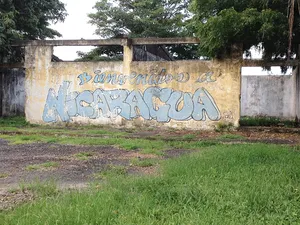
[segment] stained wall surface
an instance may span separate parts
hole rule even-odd
[[[0,86],[1,84],[0,97],[1,101],[0,108],[0,115],[3,116],[12,116],[21,115],[23,116],[25,112],[24,110],[25,102],[25,70],[22,68],[6,69],[2,68],[0,72]]]
[[[295,118],[299,104],[295,104],[299,101],[300,89],[296,85],[296,78],[297,74],[295,71],[293,75],[275,76],[242,76],[242,87],[241,110],[241,116],[269,116],[290,119],[295,119]]]
[[[125,49],[124,62],[51,62],[52,47],[38,46],[27,46],[26,51],[26,91],[27,95],[25,107],[26,117],[29,122],[42,124],[65,123],[96,124],[105,124],[130,127],[139,126],[154,126],[193,129],[212,129],[220,123],[231,123],[237,126],[240,116],[240,60],[229,59],[225,61],[188,61],[132,62],[130,58],[130,51]]]

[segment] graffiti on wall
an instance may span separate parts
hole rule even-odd
[[[217,81],[215,80],[211,77],[215,74],[212,72],[207,72],[202,74],[201,74],[197,80],[197,81],[195,82],[200,83],[208,82],[209,83]]]
[[[168,84],[172,82],[187,83],[190,79],[190,74],[185,72],[178,73],[174,74],[168,73],[166,69],[162,69],[160,72],[152,74],[141,74],[133,72],[129,75],[120,74],[116,73],[103,72],[100,70],[96,70],[94,76],[86,73],[86,72],[79,75],[78,78],[80,81],[79,85],[83,85],[89,82],[92,82],[96,84],[105,84],[120,85],[124,85],[128,83],[132,85],[153,85]],[[211,77],[215,74],[212,72],[205,72],[207,73],[200,74],[198,80],[197,78],[196,83],[202,83],[206,82],[208,83],[217,81]]]
[[[66,81],[59,88],[58,93],[53,89],[49,90],[43,114],[43,120],[46,122],[56,122],[60,120],[64,122],[71,121],[73,117],[79,116],[91,119],[104,118],[113,118],[120,116],[128,120],[140,117],[146,120],[154,120],[166,123],[171,120],[182,121],[192,120],[201,121],[205,121],[207,118],[213,121],[220,121],[220,112],[213,98],[207,90],[203,88],[199,88],[193,93],[184,92],[180,91],[176,91],[170,88],[161,88],[156,86],[148,87],[145,91],[120,89],[110,90],[97,89],[94,91],[86,90],[82,92],[70,91],[70,82]],[[92,80],[92,77],[85,73],[78,77],[81,85]],[[184,76],[179,75],[175,80],[179,82],[188,79]]]

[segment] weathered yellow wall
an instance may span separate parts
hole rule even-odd
[[[232,123],[237,126],[240,115],[240,61],[230,59],[223,61],[192,61],[152,62],[131,62],[130,57],[125,57],[124,62],[51,62],[52,47],[26,47],[26,93],[27,97],[25,108],[27,120],[33,123],[50,123],[70,122],[100,124],[108,124],[124,126],[159,126],[192,129],[212,129],[219,123]],[[118,82],[107,81],[102,84],[100,79],[102,74],[117,74]],[[130,54],[130,49],[125,49],[125,53]],[[142,79],[137,81],[139,74]],[[157,79],[162,79],[159,84]]]

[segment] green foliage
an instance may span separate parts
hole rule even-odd
[[[1,117],[0,120],[0,127],[24,127],[29,125],[29,124],[24,117]]]
[[[90,19],[90,23],[97,26],[96,34],[103,38],[117,38],[128,37],[132,38],[153,37],[183,37],[189,35],[193,35],[187,27],[188,22],[191,18],[191,14],[188,10],[188,5],[190,0],[134,0],[111,0],[99,0],[95,6],[96,12],[89,14]],[[99,47],[87,53],[78,52],[79,57],[78,61],[85,61],[89,60],[94,61],[105,61],[118,60],[122,59],[122,49],[117,46],[110,46],[106,47]],[[199,58],[197,46],[191,45],[173,45],[171,46],[165,46],[175,59],[192,59]]]
[[[155,165],[158,164],[158,159],[154,158],[150,158],[142,159],[138,158],[134,158],[130,160],[130,164],[134,166],[141,167],[150,167]]]
[[[105,38],[116,37],[121,37],[125,35],[132,37],[172,37],[182,35],[185,31],[183,27],[185,21],[188,17],[187,6],[189,2],[188,0],[181,1],[181,0],[121,0],[123,1],[117,0],[112,1],[104,0],[100,0],[95,4],[96,13],[89,14],[90,20],[91,23],[97,26],[96,33],[100,36]]]
[[[29,171],[38,170],[43,170],[52,169],[57,167],[60,165],[56,162],[45,162],[47,163],[38,164],[28,165],[25,169]]]
[[[29,191],[33,193],[36,197],[51,197],[57,195],[59,192],[57,184],[54,179],[50,179],[47,181],[43,181],[43,182],[38,179],[31,183],[26,183],[22,182],[19,184],[19,188],[21,192]],[[12,191],[17,192],[18,192],[18,189]]]
[[[196,135],[194,134],[185,134],[187,135],[182,136],[182,140],[190,141],[196,138]]]
[[[1,179],[9,177],[9,174],[5,173],[0,173],[0,179]]]
[[[294,127],[296,126],[296,122],[291,120],[284,120],[279,118],[273,117],[255,116],[257,117],[241,117],[240,122],[240,126],[281,126],[290,127]]]
[[[200,45],[201,53],[211,57],[222,57],[230,52],[230,47],[236,43],[242,43],[244,50],[250,55],[249,49],[253,46],[263,49],[263,59],[276,59],[286,57],[288,50],[288,38],[289,28],[287,15],[288,5],[288,1],[284,0],[253,0],[249,1],[243,0],[193,0],[192,10],[195,14],[193,21],[191,25],[196,31],[197,36],[201,39]],[[294,38],[292,53],[296,54],[298,49],[298,42],[300,35],[300,27],[299,23],[300,19],[297,6],[295,8]]]
[[[50,22],[64,21],[66,14],[64,4],[58,0],[28,0],[24,1],[16,0],[1,0],[0,3],[0,61],[13,61],[16,54],[21,54],[19,49],[15,50],[10,47],[11,43],[17,40],[43,39],[48,38],[53,38],[61,35],[56,31],[50,28],[49,29]]]
[[[82,152],[75,154],[75,157],[79,160],[84,160],[82,161],[89,160],[89,158],[90,158],[95,154],[92,152]]]
[[[234,124],[232,123],[226,123],[220,122],[216,125],[215,130],[217,132],[233,131],[234,129]]]
[[[30,204],[26,204],[11,211],[0,213],[0,221],[5,224],[117,224],[200,224],[298,224],[300,217],[299,211],[300,169],[300,157],[299,152],[292,151],[289,147],[262,144],[242,145],[215,146],[188,156],[162,162],[160,176],[142,177],[123,176],[124,172],[122,168],[115,173],[110,174],[106,182],[85,191],[66,191],[55,196],[42,198]]]
[[[127,173],[127,168],[125,166],[119,165],[110,165],[102,171],[93,175],[95,179],[96,178],[101,178],[99,179],[107,178],[109,179],[115,177],[125,176]]]
[[[79,57],[76,61],[118,61],[123,60],[123,47],[121,46],[100,46],[96,48],[87,53],[81,52],[80,51],[78,52],[77,53]]]
[[[221,140],[223,139],[232,140],[241,140],[246,139],[244,136],[235,134],[224,134],[220,136],[217,138]]]

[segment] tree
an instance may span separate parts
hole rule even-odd
[[[143,37],[180,37],[189,35],[185,25],[191,17],[191,14],[188,10],[188,6],[191,0],[111,0],[113,1],[105,0],[99,0],[95,6],[96,12],[89,14],[90,19],[90,23],[97,26],[96,34],[103,38],[113,38],[124,37],[124,36],[132,38]],[[80,51],[79,56],[83,59],[88,59],[93,58],[92,55],[99,54],[105,54],[106,49],[112,49],[109,47],[100,47],[95,53],[95,51],[85,54]],[[187,54],[180,54],[180,51],[185,51],[190,48],[178,48],[178,46],[170,46],[169,48],[175,57],[187,57]]]
[[[65,8],[64,4],[58,0],[0,0],[0,53],[1,61],[12,61],[14,57],[16,57],[14,50],[10,46],[11,43],[17,40],[29,40],[38,39],[53,38],[57,36],[62,36],[58,32],[50,28],[49,29],[50,22],[64,21],[67,14]]]
[[[123,50],[122,46],[99,46],[99,47],[92,49],[90,52],[86,53],[79,51],[77,53],[79,57],[79,58],[74,61],[117,61],[122,60],[123,56]]]
[[[182,35],[185,31],[183,27],[184,22],[188,17],[189,14],[187,10],[189,1],[187,0],[121,0],[123,1],[117,0],[112,1],[104,0],[100,0],[95,4],[96,13],[88,14],[91,19],[91,23],[97,26],[96,34],[100,35],[102,37],[107,38],[125,35],[132,37],[173,37]]]
[[[195,15],[191,24],[196,29],[196,35],[201,39],[200,48],[201,52],[206,55],[212,57],[221,57],[229,53],[231,45],[235,43],[243,43],[243,50],[250,54],[250,49],[252,46],[261,47],[263,50],[263,59],[269,60],[271,59],[288,58],[288,55],[293,55],[298,53],[298,47],[300,35],[300,19],[299,14],[294,12],[299,10],[299,4],[295,4],[291,6],[290,2],[295,0],[204,0],[193,0],[192,9]],[[289,52],[289,40],[292,39]],[[288,16],[288,10],[291,10],[290,16]],[[290,39],[288,33],[291,32]]]
[[[300,14],[300,0],[289,0],[289,4],[288,8],[289,14],[289,41],[288,54],[288,58],[290,58],[291,54],[293,35],[293,30],[295,15],[295,1],[296,1],[298,8],[299,16]]]

